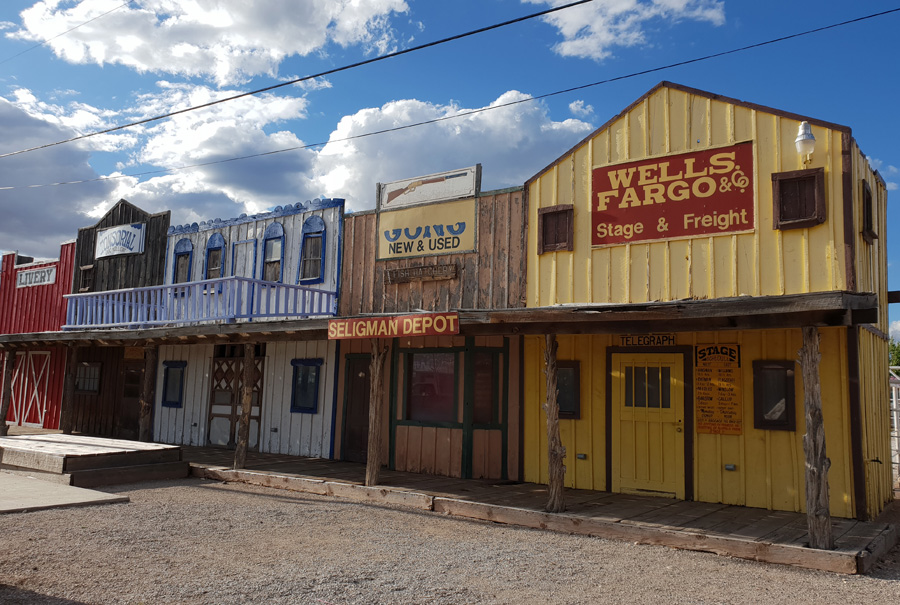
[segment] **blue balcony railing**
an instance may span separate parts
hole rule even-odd
[[[66,323],[61,329],[110,328],[233,322],[243,321],[291,319],[319,316],[333,316],[336,312],[336,293],[307,287],[269,282],[239,277],[216,279],[170,285],[66,295],[68,302]]]

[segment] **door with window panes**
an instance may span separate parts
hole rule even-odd
[[[612,354],[610,372],[612,400],[610,404],[612,409],[612,488],[613,492],[642,493],[683,499],[685,494],[684,421],[684,357],[679,354],[654,354]]]
[[[236,446],[241,406],[241,392],[243,381],[243,346],[223,345],[216,353],[212,367],[210,402],[207,438],[209,445],[232,449]],[[258,447],[261,408],[260,403],[262,382],[263,358],[258,351],[255,361],[254,383],[251,399],[250,432],[248,443],[249,449],[255,451]]]

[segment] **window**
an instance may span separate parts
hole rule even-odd
[[[79,362],[76,367],[75,384],[75,392],[82,393],[97,394],[100,390],[100,382],[101,364],[97,362]]]
[[[874,217],[873,202],[871,189],[867,181],[862,180],[862,234],[864,239],[868,244],[872,244],[877,237],[875,230]]]
[[[538,254],[554,251],[572,251],[574,242],[574,206],[570,204],[538,209]]]
[[[558,377],[557,384],[558,392],[559,418],[564,419],[580,419],[580,362],[576,361],[557,361]]]
[[[407,353],[406,420],[425,422],[456,422],[456,353]]]
[[[80,266],[80,275],[79,292],[89,292],[93,290],[94,272],[94,267],[93,264]]]
[[[667,409],[671,408],[671,368],[665,366],[661,367],[645,366],[626,366],[624,370],[625,376],[625,407]]]
[[[293,370],[291,403],[290,412],[295,413],[310,413],[315,414],[317,410],[319,377],[323,359],[293,359],[291,363]]]
[[[183,408],[184,375],[187,361],[163,361],[164,371],[163,389],[162,400],[162,406],[170,408]]]
[[[773,188],[773,229],[780,230],[812,227],[825,222],[825,181],[823,168],[811,169],[772,174]]]
[[[307,284],[322,283],[324,278],[325,223],[320,216],[310,216],[304,223],[302,229],[302,238],[298,282]]]
[[[219,233],[213,233],[210,237],[207,243],[205,279],[215,279],[223,277],[224,273],[224,269],[223,265],[225,242],[223,236]]]
[[[176,244],[174,250],[174,255],[173,284],[184,283],[189,282],[191,278],[191,266],[193,245],[191,241],[187,239],[181,239]]]
[[[263,278],[265,281],[282,282],[282,272],[284,231],[281,223],[273,222],[266,230],[264,236],[264,259]]]
[[[795,406],[794,361],[778,361],[758,360],[753,362],[754,408],[754,428],[765,430],[778,430],[795,431]]]
[[[481,351],[472,352],[474,361],[473,382],[473,422],[478,425],[495,424],[499,422],[497,410],[498,406],[497,369],[497,354]]]

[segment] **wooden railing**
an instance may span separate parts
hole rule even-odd
[[[336,312],[336,292],[239,277],[224,278],[170,285],[66,295],[68,300],[66,325],[61,327],[65,330],[93,328],[132,327],[264,320],[290,319],[316,316],[333,316]]]

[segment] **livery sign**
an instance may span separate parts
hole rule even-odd
[[[56,279],[56,266],[51,266],[34,269],[18,271],[16,278],[16,287],[19,288],[54,284]]]

